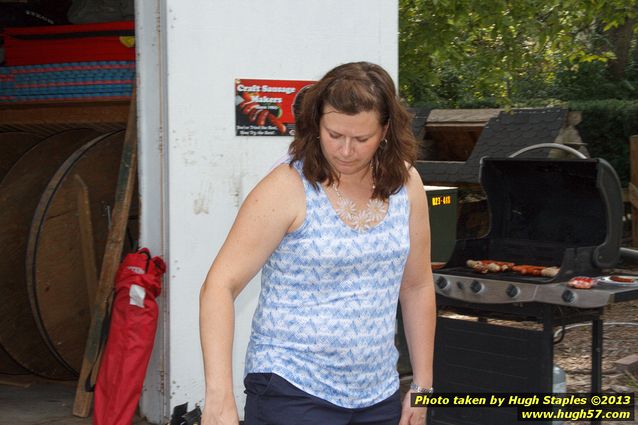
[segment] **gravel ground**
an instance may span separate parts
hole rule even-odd
[[[638,354],[638,300],[613,305],[607,308],[604,315],[603,342],[603,369],[602,388],[605,393],[633,392],[635,397],[638,392],[638,372],[629,373],[617,371],[614,362],[632,354]],[[591,339],[591,330],[589,326],[582,326],[568,329],[563,342],[556,345],[554,354],[556,363],[565,370],[567,391],[572,392],[584,393],[589,392],[590,387],[591,355],[590,349]],[[610,425],[627,425],[628,422],[610,421],[603,424]],[[575,425],[589,424],[589,422],[577,421],[568,423]],[[630,325],[613,324],[628,322],[636,324]],[[636,416],[638,420],[638,409],[636,409]]]

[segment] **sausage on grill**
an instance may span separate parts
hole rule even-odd
[[[508,262],[488,260],[467,260],[466,264],[475,271],[483,273],[494,272],[503,272],[509,270],[515,263]]]

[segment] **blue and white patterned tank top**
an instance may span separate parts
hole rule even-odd
[[[252,323],[252,331],[247,353],[245,373],[275,373],[306,392],[340,406],[348,408],[367,407],[388,398],[400,387],[396,367],[398,355],[394,342],[396,310],[400,286],[409,249],[409,204],[405,187],[390,197],[387,214],[379,224],[365,231],[356,231],[341,221],[322,188],[316,191],[304,177],[299,163],[293,163],[302,178],[306,196],[306,218],[298,229],[286,235],[263,267],[260,298]]]

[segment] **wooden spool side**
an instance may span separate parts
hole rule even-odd
[[[17,160],[26,152],[42,139],[41,137],[31,133],[23,132],[4,132],[0,134],[0,182],[6,174]]]
[[[15,375],[25,375],[30,373],[28,371],[17,363],[6,351],[1,345],[0,347],[0,374]]]
[[[0,182],[16,161],[28,150],[41,140],[40,136],[31,133],[23,132],[10,132],[4,132],[0,133]],[[0,374],[25,374],[29,372],[22,367],[8,354],[4,348],[0,344]]]
[[[109,215],[113,207],[124,133],[120,131],[88,142],[69,157],[53,177],[44,193],[36,210],[31,228],[26,260],[27,266],[27,284],[33,313],[44,341],[61,362],[77,373],[81,367],[90,319],[90,306],[94,303],[95,288],[91,291],[87,285],[80,216],[77,199],[79,191],[86,187],[89,201],[92,246],[88,248],[94,258],[89,259],[96,273],[95,264],[103,255],[108,233]]]
[[[43,140],[23,155],[8,172],[0,184],[0,254],[0,297],[3,301],[0,305],[0,343],[5,349],[20,365],[36,374],[50,378],[65,379],[73,377],[73,372],[59,362],[42,339],[32,313],[26,285],[25,254],[32,217],[42,194],[51,178],[60,166],[77,148],[98,135],[94,130],[78,129],[63,132]]]

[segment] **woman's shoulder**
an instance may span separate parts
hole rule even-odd
[[[425,197],[425,191],[422,179],[417,169],[413,166],[406,162],[406,166],[408,170],[408,179],[405,185],[406,189],[408,193],[408,197],[412,200],[416,197]]]
[[[279,209],[283,205],[290,207],[297,207],[305,205],[305,188],[299,173],[289,162],[285,162],[274,167],[256,186],[253,190],[253,195],[263,199],[265,204],[272,205],[278,205]]]
[[[417,169],[413,165],[406,161],[404,165],[406,168],[408,176],[406,181],[404,185],[408,189],[413,186],[419,185],[423,185],[421,177]]]
[[[407,162],[405,164],[407,171],[408,169],[409,178],[408,183],[416,181],[422,184],[422,180],[420,175],[418,171],[414,166]]]
[[[277,165],[252,189],[243,203],[241,210],[250,211],[250,215],[257,217],[270,217],[276,221],[281,220],[286,223],[286,227],[289,229],[297,225],[298,220],[305,212],[305,197],[303,184],[299,175],[288,163]]]
[[[302,181],[301,177],[303,164],[297,161],[296,162],[290,161],[286,161],[276,166],[268,173],[273,175],[273,178],[282,179],[289,182],[294,181],[301,183]]]

